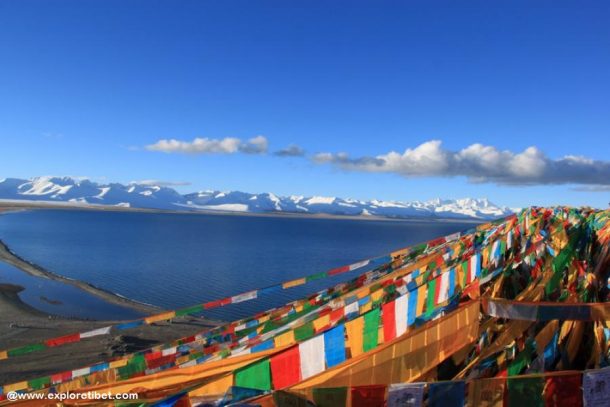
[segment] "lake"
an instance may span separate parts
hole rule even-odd
[[[249,216],[62,210],[31,210],[0,215],[0,237],[11,249],[22,257],[58,274],[83,281],[135,300],[173,309],[217,299],[337,267],[472,227],[472,223],[424,220],[410,221],[390,221],[268,216]],[[104,302],[76,288],[30,276],[3,264],[0,268],[0,282],[11,282],[27,287],[20,297],[33,306],[56,314],[95,318],[133,318],[134,312]],[[363,269],[282,291],[276,295],[208,311],[206,315],[212,318],[232,320],[280,305],[363,273]],[[58,298],[62,304],[54,304]]]

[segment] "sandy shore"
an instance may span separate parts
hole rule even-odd
[[[26,380],[63,371],[79,368],[117,356],[130,353],[197,333],[218,325],[221,322],[186,316],[174,319],[172,323],[162,322],[143,326],[125,331],[123,335],[106,335],[87,339],[83,341],[0,361],[0,385]],[[29,344],[39,343],[47,339],[78,332],[83,332],[117,323],[119,321],[99,321],[64,318],[44,313],[24,303],[18,295],[24,288],[11,284],[0,284],[0,351]],[[131,308],[148,315],[162,312],[160,308],[127,299],[84,282],[63,277],[19,257],[0,241],[0,261],[4,261],[33,276],[50,279],[75,286],[101,298],[108,302]],[[0,208],[0,213],[14,208]]]
[[[112,357],[130,353],[206,330],[217,324],[195,317],[181,317],[175,319],[172,323],[164,322],[144,326],[125,331],[123,335],[105,335],[91,338],[78,342],[0,361],[0,385],[21,381],[86,366]],[[23,288],[9,284],[0,284],[0,350],[40,342],[46,339],[78,332],[82,332],[106,326],[117,321],[90,321],[61,318],[45,314],[29,306],[21,301],[18,294]]]

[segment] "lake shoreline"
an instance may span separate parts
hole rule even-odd
[[[69,285],[76,287],[105,301],[112,304],[126,307],[145,314],[149,314],[161,312],[162,308],[123,297],[109,291],[80,280],[70,278],[57,274],[24,259],[14,252],[0,239],[0,260],[13,266],[27,274],[38,277],[60,282]]]
[[[192,316],[176,317],[171,323],[165,321],[130,329],[121,335],[114,333],[94,337],[64,346],[54,347],[0,361],[0,385],[4,385],[64,371],[76,369],[106,360],[113,357],[122,356],[207,330],[221,323]],[[30,344],[41,343],[48,339],[78,332],[85,332],[115,324],[120,321],[103,321],[74,318],[60,317],[40,311],[23,302],[19,296],[24,287],[11,284],[0,284],[0,351]]]
[[[176,317],[170,322],[160,322],[131,329],[121,335],[117,334],[104,335],[91,338],[64,346],[46,349],[42,351],[15,357],[0,361],[0,385],[3,385],[78,368],[96,363],[112,357],[121,356],[149,348],[156,345],[199,333],[222,324],[222,322],[195,316]],[[23,301],[19,294],[24,290],[24,286],[8,283],[0,283],[0,351],[29,344],[40,343],[50,338],[97,329],[119,323],[122,320],[107,320],[60,316],[40,310]],[[15,267],[21,272],[36,277],[48,279],[76,287],[109,303],[133,309],[146,315],[160,313],[162,308],[128,299],[81,281],[60,276],[26,260],[10,250],[8,246],[0,240],[0,260]],[[0,211],[0,216],[8,211]]]

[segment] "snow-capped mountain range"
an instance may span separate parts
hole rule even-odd
[[[0,179],[0,200],[7,200],[59,202],[94,205],[107,205],[125,207],[171,210],[263,213],[293,213],[411,218],[415,217],[434,218],[493,219],[508,215],[514,211],[506,207],[497,206],[486,199],[475,199],[471,198],[406,202],[373,200],[369,201],[317,196],[310,197],[298,196],[279,197],[271,193],[254,194],[236,191],[225,192],[209,190],[182,195],[172,188],[144,183],[131,183],[126,185],[118,183],[100,184],[95,182],[67,177],[37,177],[26,180],[13,178]]]

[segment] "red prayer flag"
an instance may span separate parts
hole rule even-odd
[[[344,317],[344,308],[342,307],[332,311],[331,310],[330,317],[331,322],[335,322],[339,320]]]
[[[331,270],[327,273],[329,276],[343,273],[349,271],[349,266],[344,266],[336,268],[335,268]]]
[[[352,407],[385,407],[385,401],[386,385],[370,385],[368,386],[363,386],[353,387],[351,390],[352,403]]]
[[[80,341],[80,333],[75,333],[77,334],[73,334],[46,340],[45,343],[48,347],[52,347],[57,346],[68,343],[76,342]]]
[[[556,407],[580,407],[583,405],[582,384],[582,374],[569,374],[571,375],[551,376],[546,377],[546,381],[544,393],[544,398],[545,406]]]
[[[203,305],[205,309],[215,308],[220,306],[222,305],[221,300],[214,300],[216,301],[211,301],[204,304]]]
[[[297,383],[301,380],[300,369],[300,361],[299,346],[293,346],[293,347],[270,358],[270,363],[273,386],[275,390],[281,389]]]
[[[440,295],[440,291],[442,286],[442,280],[440,276],[435,279],[436,280],[434,298],[434,304],[437,305],[439,304]]]
[[[387,342],[396,338],[396,332],[395,309],[395,300],[387,303],[382,306],[382,318],[383,322],[384,342]]]
[[[437,246],[441,244],[445,243],[445,239],[444,237],[440,237],[440,238],[435,239],[428,242],[428,247],[432,247]]]
[[[154,352],[148,353],[144,355],[146,361],[148,361],[156,359],[162,356],[162,352],[161,351],[158,351]]]
[[[66,371],[64,372],[63,372],[51,375],[51,383],[55,384],[56,383],[61,383],[65,381],[73,379],[72,378],[72,371]]]
[[[162,356],[154,359],[148,360],[147,361],[147,366],[149,369],[153,369],[170,364],[174,363],[176,358],[176,354],[170,354],[172,355]]]

